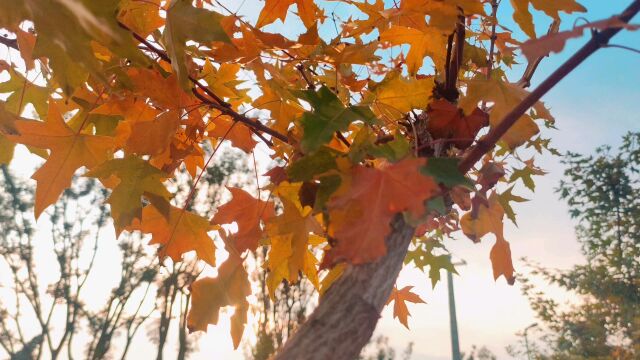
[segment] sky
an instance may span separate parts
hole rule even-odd
[[[616,48],[608,48],[599,51],[568,76],[542,99],[555,115],[557,130],[545,130],[545,135],[552,137],[553,145],[563,153],[567,151],[590,153],[598,146],[605,144],[618,145],[623,134],[629,131],[640,131],[640,55]],[[459,275],[454,278],[456,302],[461,350],[469,350],[472,345],[487,346],[501,359],[508,358],[505,347],[518,341],[515,334],[536,321],[518,285],[510,286],[502,279],[493,281],[489,253],[494,240],[488,236],[478,245],[460,235],[447,243],[447,247],[460,259],[464,259],[467,264],[458,268]],[[510,243],[516,269],[528,277],[525,266],[519,259],[524,256],[549,268],[566,269],[583,260],[573,230],[575,222],[569,218],[567,208],[554,191],[562,177],[563,167],[559,157],[546,154],[537,157],[537,165],[549,172],[547,176],[537,178],[535,194],[519,186],[517,193],[532,200],[516,206],[519,228],[507,222],[505,236]],[[410,305],[409,331],[392,316],[392,308],[385,308],[375,333],[389,337],[390,344],[400,351],[410,342],[414,343],[414,360],[442,360],[451,358],[446,284],[442,281],[432,290],[428,276],[407,266],[401,273],[397,282],[398,288],[411,284],[426,303]],[[202,336],[199,346],[200,350],[191,359],[244,359],[242,350],[232,351],[227,318],[223,316],[219,326],[210,326],[207,334]],[[629,0],[582,0],[589,13],[579,15],[591,21],[611,16],[628,6]],[[563,52],[545,59],[533,79],[533,86],[546,77],[585,42],[585,38],[570,41]],[[254,22],[263,2],[246,0],[238,12]],[[640,33],[624,32],[613,39],[612,43],[637,47],[640,42]],[[266,30],[288,33],[301,33],[303,29],[291,25],[276,23]],[[507,1],[503,0],[498,16],[504,19],[511,19],[511,10]],[[562,28],[570,28],[578,16],[565,16]],[[139,358],[145,354],[146,345],[135,348],[131,358]],[[516,66],[510,74],[517,81],[522,67]],[[15,170],[26,172],[21,161],[12,165]],[[95,267],[109,266],[109,259],[101,259]],[[569,301],[570,295],[554,292],[559,299]],[[239,1],[227,1],[232,10],[238,9]],[[536,23],[544,23],[536,13]],[[508,28],[516,29],[516,25],[507,23]],[[546,26],[542,25],[537,29],[540,34]],[[100,289],[96,288],[96,297],[100,296]]]

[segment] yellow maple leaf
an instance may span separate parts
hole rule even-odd
[[[405,114],[414,109],[425,109],[430,101],[434,84],[432,78],[424,79],[404,78],[397,72],[391,74],[375,88],[375,98],[373,110],[385,116],[390,122],[402,118]]]
[[[468,88],[466,96],[460,100],[460,105],[466,114],[471,114],[482,101],[492,104],[490,110],[490,115],[489,120],[491,127],[497,126],[511,110],[517,106],[529,93],[519,86],[496,78],[488,79],[475,79],[467,81]],[[512,149],[524,143],[539,132],[539,128],[528,114],[524,114],[509,130],[501,139]],[[538,117],[553,123],[554,119],[542,102],[537,102],[533,107]]]
[[[406,61],[409,73],[412,75],[416,74],[423,65],[425,56],[429,56],[437,69],[443,69],[445,61],[446,37],[443,33],[432,28],[419,29],[402,26],[393,26],[381,34],[381,41],[387,41],[393,45],[397,45],[410,44],[410,49],[406,57]]]
[[[536,36],[535,29],[533,21],[533,17],[529,10],[529,6],[531,5],[536,9],[542,11],[548,16],[557,20],[559,19],[559,12],[571,13],[574,12],[586,12],[585,8],[574,0],[556,0],[552,1],[544,0],[511,0],[511,3],[514,9],[513,17],[515,21],[526,34],[531,38],[535,38]]]
[[[318,221],[314,218],[310,206],[302,207],[299,202],[297,194],[301,183],[294,187],[288,186],[288,182],[282,182],[278,188],[285,187],[290,194],[295,193],[295,198],[281,197],[283,205],[283,213],[267,222],[267,231],[272,245],[268,260],[268,266],[271,271],[268,278],[268,282],[270,294],[273,298],[275,289],[280,283],[284,279],[292,283],[297,281],[300,272],[306,275],[315,287],[319,286],[316,265],[317,261],[314,255],[309,250],[311,233],[322,234],[322,229]],[[292,192],[290,188],[297,189]]]
[[[118,20],[124,24],[129,28],[142,37],[146,37],[164,24],[164,19],[160,16],[161,0],[146,0],[142,1],[138,0],[121,0],[119,5]]]
[[[250,99],[247,95],[248,89],[240,89],[237,87],[243,83],[243,81],[237,79],[237,73],[241,70],[241,66],[235,63],[229,64],[221,64],[217,70],[207,58],[202,71],[203,79],[207,82],[209,89],[219,97],[233,100],[237,100],[246,102],[250,102]]]

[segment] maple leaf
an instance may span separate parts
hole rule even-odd
[[[610,28],[624,28],[628,30],[639,30],[640,26],[628,24],[620,20],[619,16],[614,16],[610,18],[594,22],[590,22],[584,25],[574,27],[571,30],[551,33],[536,39],[531,39],[525,42],[521,46],[522,52],[530,62],[548,55],[551,53],[559,53],[564,49],[566,42],[570,39],[582,36],[586,28],[592,31],[603,30]]]
[[[11,135],[18,135],[19,133],[16,127],[16,123],[19,119],[19,117],[13,113],[6,110],[6,103],[0,101],[0,134]]]
[[[441,32],[432,28],[419,29],[402,26],[393,26],[381,34],[380,37],[381,41],[387,41],[393,45],[397,45],[410,44],[410,49],[406,58],[408,70],[411,75],[415,75],[423,65],[424,59],[427,55],[432,59],[437,69],[444,69],[445,55],[443,51],[446,47],[446,36]]]
[[[530,5],[536,9],[542,11],[551,18],[558,20],[560,19],[559,14],[561,12],[569,13],[578,12],[586,12],[585,8],[574,0],[557,0],[553,1],[539,0],[511,0],[511,3],[514,9],[513,17],[515,21],[526,34],[531,38],[535,38],[536,36],[535,29],[533,21],[533,17],[529,10]]]
[[[134,123],[124,123],[121,131],[130,131],[124,148],[126,152],[141,155],[157,155],[164,151],[170,144],[180,124],[181,117],[178,111],[172,110],[161,113],[151,121],[137,121]],[[129,125],[129,129],[125,130],[125,126]]]
[[[532,158],[523,162],[526,166],[521,169],[514,169],[509,179],[510,184],[520,179],[523,183],[529,190],[534,191],[535,189],[535,183],[532,178],[532,176],[537,175],[539,176],[547,173],[534,165],[534,159]]]
[[[35,47],[36,40],[36,36],[30,32],[24,31],[18,28],[16,31],[16,39],[20,50],[20,54],[25,62],[26,69],[31,70],[35,68],[35,61],[33,56],[33,52]]]
[[[238,230],[232,237],[236,250],[241,253],[248,249],[255,250],[263,233],[260,224],[260,220],[265,221],[275,215],[274,203],[270,201],[263,201],[255,198],[245,191],[239,188],[227,187],[232,195],[232,200],[219,207],[215,215],[210,221],[214,224],[229,224],[234,222],[238,225]]]
[[[171,0],[168,6],[166,18],[166,25],[163,34],[167,48],[167,52],[171,59],[172,66],[183,88],[190,89],[187,67],[186,46],[186,41],[191,40],[200,43],[206,43],[215,41],[230,42],[229,37],[222,27],[220,23],[224,16],[214,11],[193,7],[190,0]]]
[[[40,85],[35,84],[13,69],[8,69],[9,75],[9,80],[0,84],[0,93],[11,93],[5,100],[5,110],[9,111],[17,115],[21,115],[27,104],[32,104],[38,114],[43,117],[47,114],[49,94],[49,89]]]
[[[147,0],[143,1],[135,0],[121,0],[119,5],[118,20],[124,24],[129,28],[142,37],[146,37],[164,24],[164,19],[160,16],[159,11],[161,8],[161,0]]]
[[[509,242],[503,239],[496,239],[496,242],[490,252],[490,258],[492,263],[493,275],[496,280],[501,276],[504,276],[509,285],[513,285],[515,282],[514,270]]]
[[[131,68],[126,72],[133,86],[134,93],[146,98],[150,99],[152,104],[166,110],[181,111],[194,104],[198,104],[197,100],[195,100],[180,87],[178,77],[174,74],[165,77],[163,74],[156,70],[137,68]]]
[[[349,21],[344,25],[345,31],[347,36],[356,36],[365,35],[377,29],[382,32],[388,28],[389,18],[396,11],[390,10],[385,10],[385,5],[383,0],[377,0],[373,3],[369,3],[368,1],[360,2],[347,2],[350,4],[355,6],[358,10],[367,15],[366,19],[357,19]]]
[[[460,222],[463,233],[473,241],[478,242],[480,238],[489,233],[493,233],[496,237],[496,241],[491,251],[490,256],[492,263],[494,278],[496,280],[499,276],[503,276],[511,286],[515,281],[510,249],[509,243],[504,239],[503,232],[503,219],[505,212],[501,205],[497,194],[493,193],[489,198],[486,204],[479,203],[477,208],[463,215]]]
[[[361,161],[368,155],[377,158],[383,158],[391,162],[395,162],[405,158],[411,149],[411,146],[405,137],[397,133],[392,140],[382,143],[378,143],[378,138],[370,128],[366,127],[362,127],[358,132],[349,149],[349,157],[353,163],[357,163]]]
[[[8,165],[13,158],[15,143],[6,138],[5,135],[17,135],[18,133],[15,123],[19,118],[15,115],[5,110],[5,104],[0,101],[0,165]]]
[[[449,188],[461,185],[469,188],[473,188],[473,183],[458,170],[459,159],[454,158],[430,158],[427,165],[421,170],[424,175],[431,176],[436,182],[441,183]]]
[[[49,66],[54,69],[53,81],[61,87],[65,93],[70,94],[87,79],[89,74],[102,81],[107,81],[100,62],[94,54],[92,42],[105,45],[120,56],[125,57],[138,64],[148,64],[148,60],[134,44],[133,40],[125,30],[119,27],[115,15],[118,11],[119,0],[105,0],[100,2],[90,1],[29,1],[0,3],[0,12],[19,13],[23,20],[31,20],[38,35],[33,52],[35,58],[45,57],[49,58]]]
[[[283,206],[282,214],[269,220],[267,224],[267,231],[272,245],[268,260],[268,266],[271,271],[267,280],[271,296],[274,297],[275,288],[285,279],[292,283],[297,282],[299,272],[305,274],[316,288],[318,284],[317,271],[315,265],[317,261],[309,249],[310,241],[310,233],[322,234],[323,231],[318,221],[314,218],[310,206],[302,207],[298,199],[298,194],[301,184],[290,184],[283,181],[276,191],[286,191],[290,194],[285,197],[281,197]]]
[[[192,303],[187,318],[187,326],[190,331],[206,331],[208,324],[217,325],[219,316],[219,312],[222,307],[230,306],[234,307],[234,313],[231,319],[231,332],[234,348],[239,346],[247,319],[249,304],[245,297],[251,295],[251,288],[247,273],[242,264],[242,260],[235,252],[230,252],[229,257],[218,269],[218,276],[214,278],[209,277],[196,280],[191,286]]]
[[[210,90],[220,97],[234,100],[250,102],[250,98],[246,94],[248,90],[238,89],[238,86],[245,82],[237,79],[237,73],[241,70],[241,66],[238,64],[223,64],[217,69],[207,60],[204,65],[202,72],[203,78],[207,83]]]
[[[389,305],[393,300],[394,304],[394,318],[398,318],[401,323],[408,329],[408,317],[410,316],[406,302],[419,303],[425,303],[419,296],[411,291],[414,286],[406,286],[399,291],[395,285],[386,304]]]
[[[488,115],[478,108],[474,109],[472,113],[467,116],[459,109],[448,101],[443,99],[439,99],[430,103],[427,112],[429,116],[429,120],[427,124],[427,129],[432,136],[437,139],[453,139],[452,143],[457,147],[464,150],[472,144],[479,130],[488,125]]]
[[[490,112],[489,120],[491,127],[496,127],[512,109],[520,103],[529,93],[517,85],[502,81],[498,79],[493,78],[489,80],[483,79],[475,79],[467,81],[468,87],[467,95],[460,101],[460,105],[466,114],[471,114],[477,107],[480,101],[493,102]],[[509,130],[501,139],[512,149],[522,144],[539,132],[539,129],[530,115],[524,114]],[[537,116],[550,122],[554,122],[554,119],[546,108],[542,102],[537,102],[533,107]]]
[[[210,124],[207,128],[207,136],[217,139],[226,139],[230,141],[233,146],[244,151],[245,153],[250,154],[258,143],[253,139],[251,130],[243,124],[239,124],[227,116],[220,116],[211,121]]]
[[[111,214],[114,220],[117,236],[126,227],[130,225],[135,218],[142,219],[142,205],[141,201],[144,194],[149,194],[157,196],[168,201],[170,198],[170,194],[162,183],[169,175],[152,166],[146,161],[138,157],[132,156],[128,156],[121,159],[112,159],[98,166],[87,173],[83,176],[105,179],[114,176],[119,179],[107,201],[111,206]]]
[[[113,138],[101,136],[88,135],[72,130],[64,121],[54,102],[50,100],[48,113],[44,122],[29,120],[18,120],[14,124],[19,135],[8,135],[7,138],[15,142],[43,149],[50,149],[50,154],[45,164],[36,171],[32,177],[37,183],[35,205],[35,214],[38,218],[46,207],[56,202],[63,190],[69,187],[73,176],[77,169],[84,167],[91,168],[106,161],[111,154],[115,145]]]
[[[316,24],[317,19],[324,17],[323,13],[315,4],[314,0],[266,0],[264,7],[261,11],[256,24],[257,29],[270,24],[279,19],[283,22],[285,21],[289,7],[295,3],[298,9],[298,14],[306,27],[309,28]]]
[[[423,79],[405,78],[401,76],[399,72],[395,72],[388,75],[386,79],[375,88],[375,101],[374,110],[383,114],[387,117],[388,121],[395,121],[403,116],[408,112],[414,109],[425,109],[429,103],[434,85],[433,79]]]
[[[0,133],[0,165],[8,165],[11,161],[13,159],[15,144],[2,135]]]
[[[301,143],[302,151],[309,152],[313,152],[317,150],[324,144],[328,143],[333,137],[336,131],[345,131],[352,122],[359,120],[369,123],[375,123],[375,116],[367,106],[351,106],[345,107],[338,97],[325,86],[322,86],[318,91],[312,90],[303,91],[299,92],[300,97],[310,103],[314,110],[313,112],[305,112],[300,122],[304,130],[304,134]]]
[[[321,266],[325,268],[342,261],[358,264],[373,261],[386,254],[385,238],[391,231],[390,223],[395,213],[409,211],[412,216],[418,217],[425,213],[425,201],[437,191],[437,185],[431,178],[420,174],[419,169],[425,164],[424,159],[407,158],[395,164],[389,164],[380,168],[369,168],[362,166],[355,166],[351,172],[350,178],[343,180],[342,189],[329,201],[328,206],[331,222],[330,234],[336,239],[336,245],[327,252]]]
[[[263,88],[263,95],[254,101],[254,107],[262,109],[269,110],[274,123],[271,127],[276,130],[285,133],[289,128],[291,123],[301,115],[304,110],[295,100],[289,91],[277,89],[274,86],[275,81],[270,81],[267,86]]]
[[[419,245],[415,249],[408,252],[405,260],[405,264],[413,262],[416,267],[422,271],[424,271],[424,266],[429,266],[429,276],[433,289],[441,279],[440,270],[443,269],[454,274],[458,274],[451,261],[451,256],[448,254],[438,255],[432,254],[435,248],[445,248],[439,241],[431,239],[426,241],[424,238],[418,238]]]
[[[183,254],[192,251],[196,252],[197,257],[210,265],[215,267],[215,248],[213,240],[207,233],[218,228],[211,225],[207,219],[183,209],[171,206],[167,215],[153,205],[146,205],[142,210],[141,222],[134,221],[128,229],[134,229],[153,235],[149,245],[159,244],[158,256],[162,259],[168,256],[175,262],[181,261]]]
[[[516,215],[510,203],[513,202],[517,202],[519,203],[529,201],[528,199],[519,196],[512,193],[514,186],[512,186],[502,193],[498,195],[498,199],[501,205],[505,212],[505,214],[516,226],[517,224],[516,219]]]

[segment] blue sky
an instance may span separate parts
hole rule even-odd
[[[640,55],[614,48],[600,50],[566,78],[543,99],[556,118],[558,130],[545,132],[561,152],[572,151],[586,153],[603,144],[618,144],[622,135],[629,131],[640,131]],[[505,346],[516,342],[515,333],[535,321],[526,300],[521,296],[519,286],[507,286],[503,280],[493,282],[488,254],[494,240],[489,237],[476,246],[462,236],[447,244],[456,256],[466,260],[468,264],[458,269],[460,276],[455,277],[459,329],[462,349],[467,351],[473,344],[487,346],[502,358],[506,358]],[[505,236],[510,241],[514,260],[524,255],[551,268],[566,268],[582,260],[573,231],[574,222],[569,218],[565,204],[560,201],[554,192],[563,170],[559,157],[545,155],[538,157],[537,164],[550,173],[538,179],[535,195],[520,187],[520,194],[533,200],[518,206],[519,228],[508,224]],[[411,330],[406,329],[392,317],[391,309],[385,309],[376,332],[389,336],[391,344],[401,351],[409,341],[414,343],[414,360],[442,360],[450,358],[449,325],[445,283],[440,283],[433,291],[426,275],[410,268],[402,270],[397,286],[413,285],[427,304],[410,305],[411,316],[409,323]],[[201,352],[194,354],[193,359],[243,359],[242,351],[232,352],[227,322],[224,316],[219,327],[211,327],[200,343]],[[581,15],[590,20],[605,18],[625,8],[631,0],[580,0],[590,11]],[[533,80],[534,85],[554,70],[587,39],[571,40],[564,52],[544,60]],[[246,0],[239,12],[255,22],[263,2]],[[633,33],[625,32],[611,42],[640,48],[640,32]],[[288,21],[284,25],[278,22],[266,30],[296,35],[304,30],[300,27],[292,25],[297,21]],[[511,10],[507,0],[503,0],[499,15],[503,19],[511,19]],[[535,13],[540,33],[544,31],[546,22]],[[567,16],[563,28],[571,27],[576,16]],[[132,355],[145,356],[145,346],[139,346]],[[236,10],[240,1],[228,0],[229,7]],[[521,69],[517,65],[513,71],[513,78],[517,79]],[[521,261],[515,260],[516,270],[525,270]],[[326,23],[323,31],[331,31],[333,25]],[[110,265],[106,259],[96,267]],[[507,26],[516,30],[515,24],[507,22]],[[561,293],[555,292],[561,298],[568,298]]]

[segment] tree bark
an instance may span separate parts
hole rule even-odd
[[[288,341],[274,359],[278,360],[296,359],[323,360],[354,360],[373,334],[381,312],[390,294],[401,268],[415,229],[404,221],[402,215],[398,214],[391,223],[392,231],[386,239],[387,255],[372,263],[348,267],[339,279],[332,285],[321,299],[318,306],[313,313]]]

